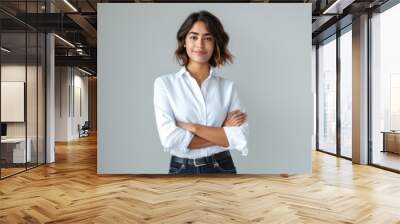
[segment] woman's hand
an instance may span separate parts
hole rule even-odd
[[[229,112],[222,126],[224,127],[227,126],[239,126],[245,122],[246,120],[247,114],[238,110],[234,110],[236,111]]]

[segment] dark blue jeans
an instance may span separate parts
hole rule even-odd
[[[235,174],[237,173],[236,168],[233,161],[231,156],[230,156],[218,161],[214,160],[212,164],[203,165],[201,166],[197,166],[186,164],[177,163],[172,161],[172,158],[170,163],[169,174],[187,174],[218,173]]]

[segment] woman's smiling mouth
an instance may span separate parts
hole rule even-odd
[[[204,51],[194,51],[194,54],[203,55],[204,55],[208,52]]]

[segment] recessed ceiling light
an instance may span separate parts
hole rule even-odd
[[[337,13],[336,11],[338,10],[334,8],[338,6],[338,5],[341,1],[342,0],[337,0],[332,4],[325,10],[324,11],[322,14],[332,13]],[[332,12],[332,9],[335,9],[334,12]]]
[[[69,2],[67,1],[69,0],[64,0],[64,1],[73,11],[78,12],[78,10]]]
[[[89,75],[92,76],[92,74],[87,71],[82,69],[78,67],[78,71],[79,70],[84,73]]]
[[[1,47],[1,51],[3,51],[7,53],[10,53],[12,51],[4,47]]]
[[[75,45],[74,45],[65,39],[60,36],[56,34],[53,35],[68,45],[74,48],[75,48]]]

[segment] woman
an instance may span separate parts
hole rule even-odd
[[[247,155],[248,124],[246,120],[246,115],[241,107],[236,88],[233,82],[215,74],[214,69],[228,62],[232,62],[232,56],[227,48],[229,38],[218,18],[205,10],[190,14],[181,26],[177,34],[178,47],[174,54],[182,67],[178,73],[161,76],[156,79],[154,85],[154,101],[156,121],[160,139],[165,151],[169,151],[172,155],[170,165],[169,174],[175,174],[188,173],[192,174],[207,173],[237,173],[229,150],[235,149],[241,151],[242,155]]]

